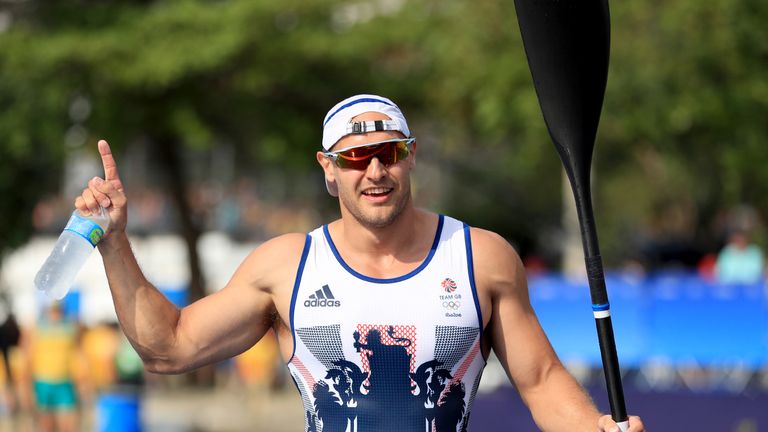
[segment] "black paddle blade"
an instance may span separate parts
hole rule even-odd
[[[539,101],[547,127],[573,185],[588,189],[592,154],[606,87],[610,44],[610,20],[607,0],[514,0],[525,49]]]

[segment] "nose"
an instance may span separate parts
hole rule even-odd
[[[372,180],[379,180],[385,176],[386,172],[386,168],[384,164],[380,162],[380,161],[377,157],[373,157],[366,169],[366,177]]]

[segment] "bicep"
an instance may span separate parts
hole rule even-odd
[[[491,323],[491,340],[493,349],[509,376],[521,393],[544,382],[552,368],[561,365],[530,304],[527,292],[527,285],[523,275],[512,284],[500,287],[493,302],[493,309]]]
[[[273,325],[277,315],[276,299],[285,299],[285,293],[297,266],[305,239],[304,235],[285,235],[269,241],[252,252],[240,265],[228,283],[222,290],[203,298],[181,310],[176,328],[177,351],[184,360],[181,364],[187,369],[214,362],[239,354],[258,342]]]
[[[199,300],[181,310],[177,327],[177,344],[181,357],[187,360],[183,362],[189,369],[219,361],[243,352],[261,339],[271,326],[274,313],[274,308],[271,296],[266,292],[246,283],[230,283],[223,289]]]
[[[289,300],[290,290],[306,239],[304,234],[288,234],[268,241],[252,252],[239,267],[225,288],[182,309],[176,327],[176,354],[181,359],[179,369],[186,370],[225,359],[241,353],[259,341],[273,325],[278,315],[277,303],[282,304]]]

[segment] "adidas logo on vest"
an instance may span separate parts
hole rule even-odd
[[[317,290],[314,294],[309,295],[309,297],[304,303],[304,307],[340,307],[341,303],[340,300],[336,300],[330,289],[328,285],[324,285],[321,289]]]

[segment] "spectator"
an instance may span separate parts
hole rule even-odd
[[[739,229],[734,231],[730,234],[726,246],[722,249],[718,255],[716,265],[716,271],[717,279],[720,283],[731,284],[750,284],[758,282],[763,278],[764,258],[763,253],[760,247],[752,242],[747,231]]]
[[[22,341],[30,364],[29,371],[32,381],[36,414],[37,430],[44,432],[73,432],[77,430],[78,425],[77,397],[74,374],[74,365],[77,358],[78,344],[78,330],[75,324],[65,320],[59,303],[54,303],[46,309],[45,315],[36,328],[24,334]]]
[[[115,358],[119,345],[119,328],[117,323],[107,323],[103,322],[86,330],[81,339],[81,347],[88,372],[87,375],[91,390],[95,393],[99,393],[109,388],[115,384],[117,379],[117,373],[115,369]]]
[[[13,376],[11,368],[10,355],[10,350],[18,344],[20,336],[20,331],[16,320],[10,306],[4,298],[0,298],[0,353],[2,356],[0,359],[3,365],[4,378],[3,386],[0,390],[0,396],[5,396],[0,399],[0,403],[4,398],[8,406],[8,411],[13,412],[17,406],[17,401],[13,386]]]

